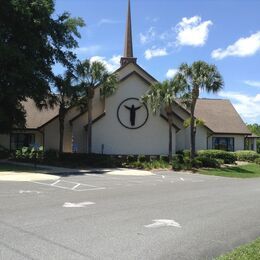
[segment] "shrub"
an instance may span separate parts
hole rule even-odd
[[[168,163],[169,161],[169,160],[168,156],[164,156],[162,154],[159,158],[160,161],[163,161]],[[151,157],[150,156],[150,158],[151,158]]]
[[[182,170],[184,167],[182,166],[184,165],[176,161],[173,161],[172,164],[172,169],[178,171]]]
[[[234,164],[237,159],[237,157],[235,153],[231,152],[224,151],[220,150],[202,150],[198,151],[198,157],[204,157],[212,159],[220,159],[224,160],[224,163],[229,164]]]
[[[203,165],[202,161],[200,161],[200,160],[196,158],[192,160],[191,163],[192,167],[196,168],[200,168],[204,166]]]
[[[139,155],[138,157],[138,161],[143,162],[150,162],[151,161],[151,157],[149,156],[143,155]]]
[[[183,167],[184,165],[184,169],[188,170],[192,169],[192,162],[189,157],[184,157],[183,162],[184,160]]]
[[[183,157],[186,158],[190,158],[190,150],[183,150]]]
[[[129,155],[128,157],[127,155],[127,162],[129,163],[138,161],[137,160],[137,156],[133,155]]]
[[[203,167],[210,168],[219,168],[221,165],[219,161],[218,160],[218,159],[211,158],[203,156],[201,157],[197,157],[196,160],[200,161],[202,163]]]
[[[256,158],[254,162],[255,162],[255,163],[260,165],[260,158]]]
[[[43,148],[42,146],[37,149],[29,147],[22,147],[21,149],[17,149],[14,154],[14,158],[17,160],[26,161],[35,161],[35,160],[39,161],[43,159]]]
[[[184,156],[181,154],[177,154],[173,156],[173,161],[177,161],[179,163],[183,164],[184,162]]]
[[[225,164],[225,161],[222,159],[216,159],[219,163],[221,165]]]
[[[240,161],[246,161],[253,162],[256,160],[254,159],[260,158],[260,155],[254,151],[248,150],[245,150],[241,151],[236,151],[235,153],[237,157],[237,160]]]
[[[163,168],[167,168],[169,167],[169,163],[168,163],[163,160],[155,160],[148,162],[142,162],[138,160],[139,161],[132,162],[127,164],[126,166],[129,167],[137,168],[142,169],[154,169]]]

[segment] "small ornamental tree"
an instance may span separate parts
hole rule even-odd
[[[109,73],[105,66],[102,62],[96,61],[91,63],[89,60],[85,60],[84,62],[79,62],[76,68],[76,73],[77,77],[78,85],[80,89],[80,102],[82,106],[87,108],[88,116],[87,139],[87,150],[90,155],[92,152],[92,133],[93,111],[93,100],[95,93],[95,89],[100,86],[100,92],[102,97],[105,98],[113,94],[116,90],[116,86],[117,78],[115,74]]]

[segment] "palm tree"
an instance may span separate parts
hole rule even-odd
[[[81,90],[81,98],[80,102],[83,107],[87,108],[88,114],[87,142],[87,149],[88,153],[92,154],[92,123],[93,119],[92,116],[93,104],[93,100],[95,93],[95,89],[100,86],[100,91],[101,95],[104,99],[114,93],[116,89],[116,84],[117,78],[115,74],[110,74],[103,63],[98,61],[91,62],[88,60],[78,63],[76,70],[78,85]]]
[[[170,163],[172,160],[172,136],[173,114],[173,105],[176,99],[181,96],[184,91],[184,80],[182,75],[178,73],[178,76],[176,76],[171,80],[166,80],[162,82],[157,82],[151,85],[151,89],[141,98],[143,102],[150,105],[150,107],[155,114],[158,109],[163,109],[167,115],[168,124],[169,128],[169,139],[168,158]]]
[[[77,86],[73,85],[73,81],[75,81],[75,77],[72,72],[68,70],[63,74],[65,75],[59,75],[55,77],[55,94],[52,98],[51,103],[59,106],[59,130],[60,134],[59,147],[59,153],[61,154],[63,151],[64,128],[64,124],[65,118],[68,108],[69,108],[77,103],[78,99],[78,90]]]
[[[178,74],[184,76],[185,80],[188,91],[183,99],[183,101],[190,110],[191,114],[190,123],[191,153],[191,159],[195,158],[195,147],[196,128],[195,109],[197,101],[200,95],[200,91],[203,91],[215,93],[219,92],[223,87],[224,84],[223,79],[216,66],[207,63],[203,61],[197,61],[190,66],[185,63],[180,66]]]

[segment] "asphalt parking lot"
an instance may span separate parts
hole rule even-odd
[[[1,233],[0,242],[0,259],[135,259],[211,259],[241,244],[251,241],[260,235],[260,179],[235,179],[193,174],[181,174],[164,171],[145,176],[110,175],[103,172],[94,171],[87,174],[61,174],[54,178],[41,180],[21,181],[0,181],[0,229]]]

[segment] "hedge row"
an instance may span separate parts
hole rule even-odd
[[[65,153],[59,154],[59,152],[55,150],[51,150],[43,151],[42,147],[37,151],[32,148],[24,147],[16,151],[14,155],[14,159],[25,162],[29,162],[48,163],[58,166],[71,167],[103,167],[107,168],[114,167],[124,167],[147,168],[164,168],[169,166],[169,163],[167,163],[168,157],[166,156],[162,156],[124,155],[111,155],[91,154],[91,155],[84,153]]]
[[[235,153],[237,157],[237,160],[240,161],[244,161],[253,162],[258,158],[260,158],[260,154],[259,154],[254,151],[248,151],[245,150],[241,151],[236,151]]]
[[[220,150],[198,150],[196,154],[197,157],[205,157],[213,159],[219,159],[224,160],[224,163],[227,164],[232,164],[236,161],[246,161],[253,162],[256,160],[254,159],[260,158],[260,154],[257,153],[257,152],[249,150],[245,150],[233,152],[229,152]],[[190,151],[188,150],[183,150],[176,153],[183,155],[185,157],[189,157],[190,155]]]
[[[59,154],[56,150],[43,151],[42,146],[38,151],[33,148],[24,147],[24,148],[17,150],[14,156],[15,160],[26,161],[36,161],[42,163],[50,163],[58,166],[62,165],[65,167],[79,167],[83,166],[102,167],[120,167],[155,168],[164,168],[169,166],[167,156],[151,156],[135,155],[125,156],[127,155],[118,156],[94,154],[66,153]],[[254,162],[260,165],[260,155],[253,151],[246,151],[230,152],[218,150],[201,150],[196,153],[196,159],[190,160],[189,156],[190,154],[188,150],[180,152],[173,158],[172,165],[173,169],[179,170],[182,169],[186,169],[206,167],[217,168],[224,164],[234,164],[236,160]]]
[[[201,159],[201,157],[206,157],[212,159],[219,159],[223,160],[225,164],[234,164],[237,159],[237,157],[235,153],[219,150],[200,150],[199,152],[198,150],[198,155]]]

